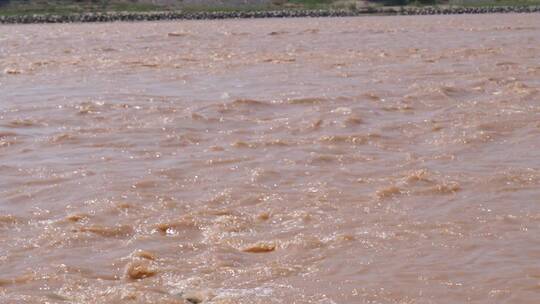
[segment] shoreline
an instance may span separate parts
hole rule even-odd
[[[90,13],[59,15],[50,14],[34,15],[20,15],[0,16],[0,24],[29,24],[52,23],[81,23],[114,22],[122,21],[126,22],[145,21],[199,20],[234,19],[288,18],[309,17],[346,17],[380,15],[445,15],[468,14],[513,13],[540,13],[540,6],[498,6],[494,7],[398,7],[365,8],[354,10],[334,10],[330,9],[318,10],[278,10],[214,11],[187,12],[181,11],[146,12],[124,12]]]

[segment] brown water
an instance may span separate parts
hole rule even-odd
[[[54,25],[0,26],[0,303],[184,303],[185,299],[214,303],[540,303],[540,14],[469,16],[387,17]]]

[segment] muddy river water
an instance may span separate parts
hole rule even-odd
[[[0,303],[469,303],[540,303],[540,14],[493,15],[287,19],[48,25],[0,25]]]

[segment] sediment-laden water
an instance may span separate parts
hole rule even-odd
[[[6,25],[0,27],[0,303],[536,303],[540,302],[540,19],[537,14],[248,20],[49,25]]]

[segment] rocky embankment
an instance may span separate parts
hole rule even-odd
[[[540,6],[530,6],[528,7],[487,7],[469,8],[459,7],[451,8],[429,7],[376,8],[365,8],[354,10],[285,10],[263,11],[237,11],[193,12],[174,11],[166,12],[140,12],[136,13],[126,12],[93,13],[89,13],[66,15],[51,15],[47,14],[39,15],[0,16],[0,24],[54,23],[93,22],[134,21],[182,20],[230,19],[239,18],[275,18],[298,17],[338,17],[357,16],[373,14],[386,15],[429,15],[452,14],[475,14],[498,13],[529,13],[540,12]]]

